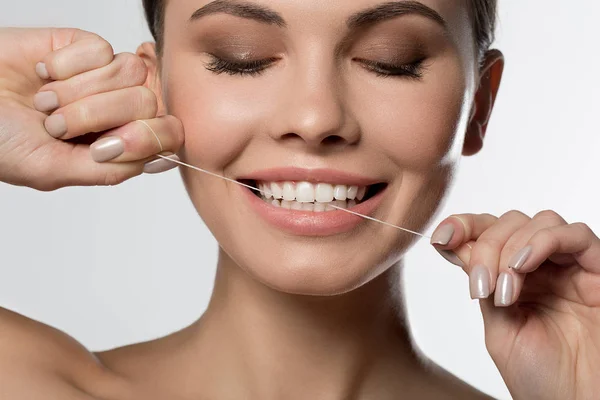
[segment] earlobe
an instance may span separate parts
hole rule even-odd
[[[486,53],[485,59],[480,71],[480,81],[474,101],[473,110],[468,128],[466,134],[463,150],[463,155],[470,156],[478,153],[482,148],[487,129],[501,82],[504,66],[504,56],[499,50],[491,50]]]
[[[160,63],[156,51],[156,47],[155,43],[148,42],[144,42],[137,49],[136,53],[144,62],[148,70],[147,78],[144,86],[148,88],[154,92],[158,101],[158,116],[167,115],[166,108],[163,101],[161,80],[160,79]]]

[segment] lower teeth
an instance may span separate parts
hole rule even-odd
[[[332,205],[337,207],[346,209],[351,208],[357,205],[357,202],[354,200],[338,200],[328,203],[302,203],[295,201],[278,200],[268,199],[262,197],[263,200],[271,204],[275,207],[293,210],[302,211],[317,212],[336,211],[336,208],[331,207]]]

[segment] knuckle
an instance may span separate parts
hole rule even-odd
[[[150,119],[155,117],[157,113],[158,109],[158,102],[156,97],[153,91],[145,87],[141,86],[136,86],[137,108],[140,112],[142,118],[146,119]]]
[[[544,219],[549,220],[555,222],[562,222],[563,218],[556,212],[552,210],[544,210],[539,212],[533,217],[536,219]]]
[[[498,219],[498,217],[494,215],[487,213],[486,213],[479,214],[480,217],[492,219]]]
[[[94,54],[107,64],[113,60],[114,56],[114,50],[111,44],[107,41],[101,37],[96,34],[93,40],[94,41],[93,48]]]
[[[581,222],[578,222],[571,224],[572,227],[580,231],[583,235],[588,236],[595,236],[595,234],[591,228],[590,226],[585,223]]]
[[[74,109],[75,115],[73,115],[69,112],[65,113],[65,117],[67,120],[67,125],[71,125],[80,126],[85,129],[92,131],[94,126],[96,126],[98,119],[97,114],[92,112],[89,105],[85,103],[76,105]]]
[[[175,141],[176,146],[179,147],[184,143],[184,131],[183,124],[177,117],[171,116],[167,116],[168,122],[171,127],[172,125],[172,130]]]
[[[142,59],[136,55],[132,53],[122,53],[119,58],[120,62],[119,73],[125,74],[125,80],[135,86],[142,85],[146,81],[147,75],[147,69],[146,65]]]
[[[478,256],[496,254],[500,254],[501,251],[505,244],[506,243],[502,240],[490,237],[480,237],[476,242],[473,247],[473,258],[478,260]]]
[[[531,239],[530,241],[533,242],[547,243],[552,245],[553,247],[557,245],[558,239],[554,234],[551,228],[543,228],[535,233]]]
[[[518,210],[510,210],[502,215],[499,219],[530,219],[527,215],[522,212]]]
[[[100,185],[109,186],[115,186],[120,184],[124,182],[129,178],[126,174],[114,171],[107,171],[102,177],[100,182],[99,183]]]

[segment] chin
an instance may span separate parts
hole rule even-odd
[[[277,291],[290,294],[313,296],[332,296],[344,294],[364,286],[398,263],[415,240],[402,234],[387,230],[387,237],[380,231],[379,240],[368,242],[362,240],[363,246],[356,245],[356,241],[347,237],[333,238],[321,238],[314,240],[300,240],[289,237],[276,243],[263,243],[264,247],[245,243],[249,246],[232,246],[229,252],[225,247],[226,257],[256,281]],[[366,237],[374,237],[371,231],[381,229],[379,225],[365,225]]]

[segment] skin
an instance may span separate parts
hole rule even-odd
[[[109,44],[94,34],[72,29],[0,29],[0,181],[47,191],[73,185],[113,185],[140,174],[162,149],[149,129],[135,120],[144,120],[158,136],[164,154],[176,153],[187,162],[233,178],[254,170],[277,166],[328,167],[364,174],[389,183],[386,197],[374,216],[414,230],[424,230],[446,197],[460,157],[480,151],[504,67],[501,52],[489,51],[479,67],[465,3],[459,0],[423,0],[446,20],[447,30],[424,16],[402,16],[357,32],[348,31],[345,21],[352,13],[380,3],[375,0],[352,0],[341,2],[252,0],[280,12],[288,24],[285,28],[222,14],[208,16],[191,25],[185,21],[207,1],[169,1],[165,22],[166,41],[162,57],[158,57],[152,43],[143,43],[135,54],[114,54]],[[219,262],[213,295],[206,313],[190,327],[159,340],[93,354],[64,333],[0,308],[0,398],[121,399],[357,398],[397,399],[488,398],[427,360],[412,344],[404,319],[399,280],[403,257],[415,238],[368,221],[348,233],[316,238],[283,234],[246,210],[236,185],[186,170],[180,171],[194,205],[220,244]],[[600,281],[600,241],[585,224],[569,224],[549,210],[531,218],[513,210],[499,218],[489,215],[454,215],[443,221],[436,234],[452,225],[453,235],[446,244],[434,244],[438,250],[453,250],[467,275],[481,264],[489,275],[490,297],[480,301],[485,324],[487,348],[515,399],[589,399],[600,389],[592,378],[600,363],[597,286]],[[211,51],[227,57],[240,52],[261,58],[277,56],[279,60],[258,76],[217,75],[205,68]],[[356,57],[408,63],[425,56],[422,78],[381,77],[354,61]],[[123,139],[124,153],[101,164],[90,157],[90,143],[110,136]],[[512,276],[510,304],[500,304],[496,281],[501,274]],[[49,136],[48,117],[64,115],[68,131],[59,138]],[[514,254],[531,244],[532,253],[518,272],[508,267]],[[56,92],[59,106],[41,113],[39,93]],[[35,65],[43,60],[50,79],[36,75]],[[333,51],[348,37],[342,52]]]

